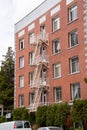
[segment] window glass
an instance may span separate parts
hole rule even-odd
[[[61,76],[61,67],[60,63],[56,63],[58,64],[54,64],[54,78],[62,77]]]
[[[23,123],[21,121],[17,121],[16,124],[16,128],[23,128]]]
[[[31,93],[29,94],[30,98],[29,96],[30,102],[29,101],[30,104],[34,103],[34,93]]]
[[[77,19],[77,5],[74,6],[70,8],[69,9],[69,22],[71,22]]]
[[[21,50],[24,49],[24,39],[22,39],[19,41],[20,45],[19,49]]]
[[[61,87],[56,87],[55,90],[55,95],[54,93],[55,97],[55,102],[57,102],[62,100],[62,92]]]
[[[72,100],[74,100],[80,98],[80,83],[73,83],[75,84],[71,84],[71,96]]]
[[[54,18],[53,21],[53,32],[59,29],[60,27],[60,18],[58,17],[56,18]]]
[[[79,70],[79,58],[77,57],[73,57],[75,58],[71,58],[70,61],[71,73],[78,72]]]
[[[34,52],[30,52],[29,54],[29,58],[30,64],[31,66],[34,62]]]
[[[29,39],[29,44],[33,44],[35,41],[35,36],[33,31],[31,34],[30,32]]]
[[[21,79],[19,79],[20,81],[20,85],[18,86],[23,87],[24,87],[24,76],[22,74],[19,78]]]
[[[19,60],[20,64],[20,68],[23,68],[24,66],[24,57],[20,57]]]
[[[30,126],[29,122],[24,122],[24,128],[30,128]]]
[[[34,72],[33,71],[29,73],[30,80],[28,81],[30,81],[30,85],[34,85],[33,84]]]
[[[22,107],[24,106],[24,95],[19,95],[19,106]]]
[[[53,41],[53,54],[55,54],[59,52],[60,52],[60,42],[57,38],[57,40]]]
[[[78,32],[76,30],[74,31],[69,34],[70,43],[70,47],[72,47],[78,44]]]

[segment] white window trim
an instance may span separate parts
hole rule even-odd
[[[29,78],[30,84],[31,85],[33,85],[33,81],[34,73],[33,71],[29,73],[29,77],[30,79]],[[31,76],[31,74],[32,74],[32,75]]]
[[[62,96],[61,98],[62,94],[62,90],[63,89],[59,90],[58,94],[59,92],[59,99],[57,99],[57,88],[62,88],[60,87],[56,87],[54,88],[55,94],[55,102],[59,102],[62,101]]]
[[[78,45],[78,39],[77,40],[77,44],[73,45],[72,46],[72,41],[71,36],[74,32],[75,33],[77,34],[77,39],[78,37],[78,31],[76,30],[75,30],[69,33],[69,42],[70,48],[71,48]]]
[[[77,12],[74,13],[76,13],[74,19],[71,18],[71,12],[79,8],[77,8],[77,5],[76,5],[75,5],[70,8],[69,9],[69,22],[71,22],[75,21],[78,17],[78,9]]]
[[[34,43],[35,41],[35,36],[34,32],[33,32],[29,34],[29,43],[30,45]]]
[[[19,80],[20,84],[20,88],[23,88],[24,86],[24,76],[22,74],[19,78],[20,82]]]
[[[71,84],[71,99],[73,100],[81,98],[79,96],[80,92],[79,94],[80,84],[78,83],[73,83],[75,84]],[[78,97],[76,99],[75,96],[78,95]]]
[[[60,29],[60,17],[56,17],[55,19],[54,17],[52,24],[53,28],[53,32],[58,31],[56,30]],[[58,22],[56,23],[57,25],[55,29],[55,22]]]
[[[70,73],[72,74],[79,73],[80,72],[79,67],[79,57],[75,57],[71,58],[70,59]],[[77,68],[75,72],[72,72],[72,66],[73,68],[72,63],[72,59],[74,59],[74,58],[78,58],[78,66],[75,67]],[[75,60],[75,62],[76,62],[76,61]]]
[[[19,105],[20,107],[24,107],[24,95],[19,95]],[[23,98],[23,99],[22,98]],[[23,101],[22,101],[23,100]]]
[[[54,65],[54,80],[56,78],[60,78],[61,76],[61,64],[59,63],[55,64]],[[57,66],[58,68],[59,75],[55,76],[56,71],[55,70]]]
[[[30,52],[29,55],[29,61],[30,65],[33,65],[34,61],[34,52]]]
[[[19,48],[20,50],[24,49],[24,39],[21,39],[19,42],[20,46],[19,44]],[[23,42],[23,49],[21,46],[22,43],[20,42]]]
[[[23,68],[24,66],[24,57],[25,56],[19,58],[20,65],[20,68]]]
[[[53,53],[54,55],[60,52],[60,40],[58,39],[53,41]],[[58,44],[57,49],[58,47],[57,51],[58,49],[58,52],[55,52],[55,43],[57,40]]]

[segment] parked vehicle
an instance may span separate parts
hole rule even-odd
[[[30,122],[28,121],[12,121],[10,122],[0,123],[0,130],[32,130],[31,127]]]
[[[59,127],[51,126],[47,126],[49,127],[41,127],[36,130],[63,130],[63,128]]]

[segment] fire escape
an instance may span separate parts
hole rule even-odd
[[[33,103],[28,107],[30,107],[30,111],[36,111],[38,106],[40,105],[41,99],[41,95],[44,88],[47,92],[49,89],[49,81],[47,77],[46,76],[46,72],[49,67],[49,58],[46,54],[46,49],[49,43],[48,42],[48,36],[44,30],[43,32],[42,32],[38,35],[36,39],[37,39],[36,42],[34,40],[32,43],[33,46],[35,46],[34,53],[33,61],[32,65],[34,68],[33,81],[31,87],[30,85],[31,89],[35,90],[34,91],[34,98]]]

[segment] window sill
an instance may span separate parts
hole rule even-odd
[[[53,78],[54,80],[59,79],[63,76],[58,76],[60,77],[55,77]]]
[[[70,47],[69,46],[68,50],[72,49],[80,45],[78,44],[75,45]]]
[[[77,72],[67,74],[69,75],[73,75],[81,73],[79,72],[81,71],[77,71]]]
[[[61,53],[61,49],[59,52],[51,54],[53,55],[51,56],[54,56]]]
[[[55,101],[55,103],[62,103],[64,101],[60,100],[59,101]]]
[[[21,68],[18,69],[20,70],[24,68],[25,67],[21,67]]]
[[[25,48],[21,49],[20,48],[18,52],[20,52],[24,50]]]
[[[20,89],[24,88],[24,86],[22,87],[23,86],[19,86]]]
[[[60,28],[56,30],[51,32],[51,34],[55,33],[60,30]]]
[[[78,20],[78,18],[77,18],[74,20],[70,21],[67,23],[68,25],[73,23],[74,22]]]

